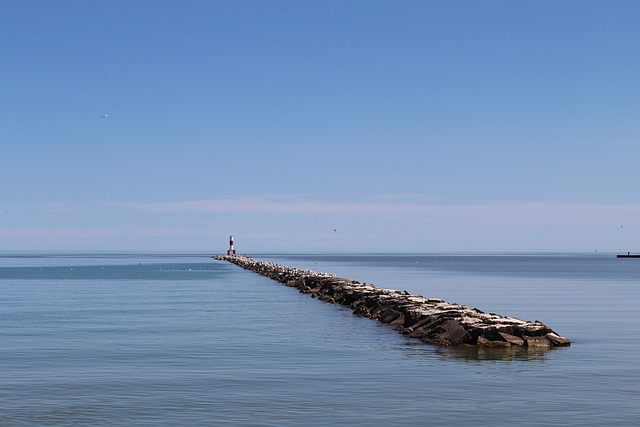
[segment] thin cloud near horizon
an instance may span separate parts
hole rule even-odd
[[[387,214],[448,216],[452,219],[476,215],[486,219],[515,215],[521,218],[526,217],[528,221],[536,218],[538,223],[543,218],[547,218],[546,223],[551,218],[564,219],[570,223],[598,222],[617,220],[633,221],[640,213],[640,205],[607,205],[553,202],[500,202],[481,204],[452,204],[416,203],[415,198],[407,203],[398,203],[399,198],[392,203],[377,201],[335,202],[287,199],[281,200],[263,196],[251,197],[208,199],[202,200],[160,203],[119,203],[118,206],[151,212],[180,213],[196,213],[200,212],[266,214],[346,215],[350,214],[369,215]],[[389,196],[379,196],[381,200]]]

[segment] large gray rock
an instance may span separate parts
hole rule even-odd
[[[554,333],[547,333],[546,337],[552,345],[557,346],[566,346],[570,345],[571,341],[568,339],[564,337],[560,337],[560,336]]]
[[[478,337],[477,342],[476,344],[480,347],[509,347],[512,345],[508,342],[502,341],[492,341],[482,335]]]
[[[545,337],[543,336],[525,336],[523,338],[525,342],[528,347],[550,347],[551,345],[550,341]]]
[[[498,332],[499,336],[506,342],[510,343],[511,345],[522,346],[525,344],[524,340],[516,336],[508,334],[503,332]]]
[[[435,329],[432,333],[428,335],[426,341],[432,343],[445,346],[453,346],[469,342],[471,337],[468,331],[455,320],[450,320]]]

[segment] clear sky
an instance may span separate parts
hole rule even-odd
[[[0,4],[0,251],[186,251],[222,253],[232,233],[239,252],[527,252],[531,251],[640,252],[640,1],[379,1],[375,0],[261,1],[38,1],[3,0]]]

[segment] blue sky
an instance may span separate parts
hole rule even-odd
[[[62,250],[79,251],[172,251],[223,252],[232,233],[239,252],[417,252],[640,251],[640,54],[640,3],[633,1],[167,1],[7,1],[0,3],[0,100],[0,251]]]

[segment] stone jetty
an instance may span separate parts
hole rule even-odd
[[[476,308],[446,302],[440,299],[412,295],[405,291],[382,289],[372,285],[342,278],[329,274],[283,266],[263,261],[259,261],[245,256],[213,256],[217,260],[227,261],[287,285],[320,300],[351,307],[356,313],[384,323],[396,328],[400,332],[433,345],[450,346],[506,347],[517,346],[539,347],[570,346],[570,340],[560,336],[547,326],[539,321],[532,322],[481,311]]]

